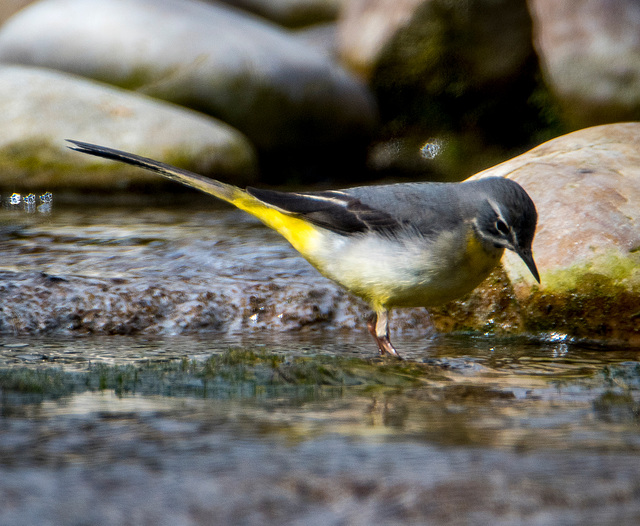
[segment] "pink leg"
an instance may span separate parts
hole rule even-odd
[[[387,310],[374,313],[367,321],[367,326],[370,333],[373,337],[377,344],[381,355],[388,354],[397,358],[402,359],[390,341],[388,325],[389,315]]]

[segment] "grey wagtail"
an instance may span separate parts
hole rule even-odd
[[[168,178],[217,197],[253,215],[280,234],[321,273],[369,303],[374,312],[367,325],[381,352],[400,357],[389,339],[389,311],[396,307],[426,307],[444,303],[470,292],[485,279],[500,260],[505,248],[518,254],[536,279],[540,281],[531,248],[537,222],[537,213],[533,202],[523,188],[512,180],[495,177],[459,183],[411,183],[371,186],[318,192],[285,192],[252,188],[243,189],[153,160],[114,149],[71,140],[74,150],[148,169]]]

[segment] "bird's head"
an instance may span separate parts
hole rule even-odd
[[[527,266],[536,280],[540,282],[539,274],[532,253],[532,244],[537,223],[537,213],[534,203],[524,189],[517,183],[511,180],[497,177],[491,177],[468,183],[473,191],[472,199],[477,206],[472,222],[477,235],[486,245],[510,250],[518,254]]]

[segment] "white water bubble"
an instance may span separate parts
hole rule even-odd
[[[420,149],[420,155],[425,159],[431,160],[438,156],[442,151],[444,145],[442,140],[438,139],[429,139]]]
[[[14,211],[23,211],[29,213],[33,213],[37,212],[47,213],[51,211],[53,199],[53,195],[50,191],[42,194],[34,193],[30,193],[23,195],[17,192],[13,192],[13,193],[2,198],[0,198],[0,204],[5,207],[9,207]]]
[[[23,197],[23,201],[24,209],[26,212],[31,213],[35,212],[36,208],[36,198],[35,194],[31,193]]]
[[[38,212],[46,214],[51,212],[53,199],[53,195],[51,192],[47,192],[39,196],[40,203],[37,207]]]

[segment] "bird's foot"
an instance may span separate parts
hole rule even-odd
[[[404,359],[399,354],[390,341],[388,333],[382,336],[378,336],[376,328],[378,320],[378,316],[374,313],[367,321],[367,328],[374,339],[379,349],[381,357],[387,354],[400,360]]]
[[[376,341],[380,350],[381,357],[387,354],[396,358],[396,359],[403,360],[403,359],[399,354],[390,341],[388,337],[384,337],[382,338],[376,338]]]

